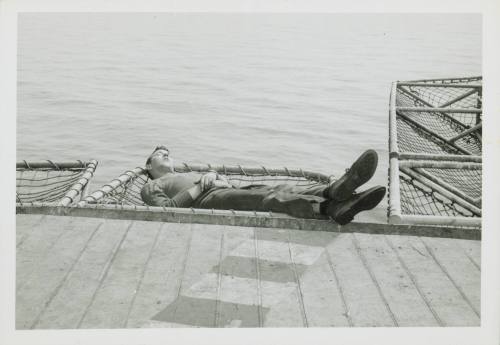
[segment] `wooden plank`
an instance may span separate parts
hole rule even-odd
[[[44,310],[56,294],[72,269],[81,256],[86,246],[96,232],[98,227],[103,221],[100,219],[93,219],[87,218],[83,221],[74,220],[74,226],[73,231],[63,232],[51,248],[50,252],[33,265],[29,276],[23,275],[23,280],[20,281],[16,292],[16,329],[22,329],[33,328]],[[59,222],[67,222],[66,218],[59,218]],[[57,222],[51,225],[64,227],[64,223],[59,225]],[[31,235],[30,239],[36,237]],[[20,260],[23,260],[21,255]]]
[[[260,284],[261,300],[262,306],[270,309],[264,316],[263,327],[302,327],[307,324],[304,315],[300,291],[296,279],[292,282],[279,282],[264,280],[261,274]],[[293,270],[293,264],[290,251],[288,230],[256,228],[255,233],[257,241],[257,248],[259,271],[265,270],[268,263],[274,261],[286,264],[282,266],[283,272],[275,274],[281,274],[294,275]]]
[[[216,309],[216,327],[231,327],[236,325],[240,327],[257,327],[262,326],[263,321],[261,319],[262,311],[259,302],[257,271],[257,263],[255,257],[243,260],[231,255],[232,251],[244,242],[253,242],[254,232],[252,228],[234,227],[224,227],[223,232],[221,258],[219,265],[213,270],[217,273],[218,281],[218,291]],[[245,276],[247,281],[240,279],[234,279],[240,276]],[[246,309],[241,307],[242,304],[246,305]]]
[[[297,280],[309,266],[317,260],[323,250],[324,239],[307,231],[307,236],[296,238],[287,230],[278,230],[272,231],[265,229],[255,229],[253,239],[241,242],[224,260],[224,264],[228,261],[227,265],[222,265],[222,274],[228,274],[233,277],[228,280],[222,275],[222,282],[226,281],[231,290],[239,292],[232,297],[233,308],[246,306],[247,312],[254,313],[248,309],[248,305],[257,304],[260,322],[278,319],[278,326],[287,326],[287,320],[281,320],[280,309],[289,313],[290,296],[300,296],[300,289],[297,284]],[[298,315],[287,315],[299,326],[304,325],[304,309],[299,309]],[[255,320],[242,319],[241,326],[245,327],[249,321]],[[274,297],[263,297],[263,293],[269,294]],[[294,253],[293,262],[291,256],[292,245]],[[223,302],[228,302],[228,294]],[[297,301],[297,298],[293,297],[291,301]],[[259,258],[258,265],[255,258]],[[302,313],[302,321],[299,319]]]
[[[31,234],[34,230],[38,228],[40,223],[44,217],[44,215],[24,215],[20,214],[16,216],[16,247],[19,247]]]
[[[476,267],[479,270],[481,270],[481,241],[465,240],[456,240],[456,242],[464,251],[467,256]]]
[[[481,280],[481,273],[466,255],[459,245],[454,240],[434,238],[421,238],[427,249],[433,258],[460,293],[469,306],[473,309],[477,316],[480,318]]]
[[[396,320],[397,325],[405,327],[430,326],[438,326],[439,324],[405,270],[403,266],[399,262],[396,254],[387,243],[383,235],[353,234],[361,255],[363,256],[379,287],[388,305]]]
[[[66,280],[45,311],[41,316],[39,321],[35,328],[58,329],[72,329],[77,328],[78,324],[91,300],[99,286],[101,280],[110,264],[111,260],[125,235],[130,223],[129,221],[117,220],[106,220],[88,244],[79,261],[78,261]]]
[[[261,307],[259,303],[258,281],[256,277],[256,263],[255,257],[237,256],[237,253],[241,252],[241,246],[247,248],[253,234],[253,229],[232,227],[222,229],[223,235],[220,242],[221,249],[217,264],[200,276],[198,280],[192,285],[172,303],[154,317],[154,321],[168,322],[168,324],[185,324],[193,326],[212,327],[256,327],[260,326],[259,317],[262,309],[266,312],[269,308]]]
[[[257,230],[253,227],[253,240],[254,246],[255,252],[254,250],[254,255],[256,266],[256,273],[257,287],[256,291],[257,295],[257,302],[259,317],[259,327],[263,327],[265,320],[263,309],[262,296],[261,272],[260,265],[260,261],[259,257],[260,257],[258,241],[258,237]]]
[[[416,237],[412,237],[388,236],[389,242],[404,263],[417,286],[418,286],[429,305],[434,310],[441,325],[446,326],[479,326],[479,319],[472,309],[465,301],[453,284],[436,263],[421,240]]]
[[[164,309],[178,297],[179,287],[183,276],[185,263],[191,237],[191,225],[187,224],[164,223],[161,229],[159,237],[156,246],[153,248],[151,257],[145,270],[143,279],[133,302],[127,323],[127,327],[151,327],[160,322],[164,326],[165,322],[151,320],[153,317]]]
[[[211,272],[213,268],[219,264],[221,247],[222,231],[222,226],[207,226],[191,224],[192,234],[189,251],[185,267],[183,278],[180,285],[178,297],[163,311],[153,317],[153,320],[180,323],[195,326],[210,327],[214,327],[216,319],[217,280]]]
[[[326,249],[344,295],[348,311],[348,317],[350,317],[354,326],[394,326],[394,322],[376,286],[359,255],[352,238],[351,234],[339,234],[335,239],[328,244]]]
[[[52,248],[62,235],[68,233],[72,233],[76,227],[75,221],[81,218],[67,217],[47,216],[37,225],[37,229],[27,238],[23,242],[16,250],[16,288],[19,289],[28,281],[28,277],[31,276],[33,271],[37,269],[37,265],[41,261],[51,252]]]
[[[296,261],[300,261],[300,255],[307,256],[313,254],[309,265],[299,277],[300,286],[304,303],[305,312],[309,327],[322,327],[349,326],[349,319],[347,316],[347,311],[337,280],[331,267],[324,249],[327,244],[334,240],[337,235],[325,232],[316,232],[312,234],[306,231],[290,231],[290,243],[292,258]],[[310,251],[304,251],[304,246],[308,246],[311,241],[311,236],[315,239],[317,245],[311,246],[314,250]],[[316,250],[321,243],[321,255],[316,256]]]
[[[85,314],[79,326],[81,328],[119,328],[125,326],[127,319],[131,302],[139,284],[151,250],[154,245],[160,230],[160,224],[153,222],[138,222],[133,223],[119,249],[111,265],[107,274],[104,278],[100,287]]]

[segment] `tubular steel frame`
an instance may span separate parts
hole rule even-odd
[[[31,207],[38,205],[50,205],[60,207],[64,207],[73,205],[83,197],[86,195],[90,183],[98,164],[98,160],[92,160],[85,162],[80,160],[76,161],[62,162],[54,162],[50,160],[33,162],[28,162],[24,160],[16,163],[16,170],[19,171],[27,170],[34,171],[54,171],[77,170],[84,170],[84,172],[76,182],[70,186],[64,195],[60,200],[53,202],[16,202],[16,208]]]
[[[431,79],[392,83],[389,108],[389,192],[388,223],[393,224],[409,224],[455,226],[481,228],[481,198],[472,198],[442,179],[426,172],[425,168],[444,169],[464,169],[469,170],[482,169],[482,159],[481,155],[475,155],[456,145],[456,141],[468,135],[475,135],[480,141],[482,124],[480,117],[482,113],[481,104],[482,87],[481,83],[482,77],[465,78]],[[476,122],[474,126],[469,127],[459,122],[457,128],[461,129],[457,135],[448,139],[436,134],[420,122],[417,126],[425,132],[432,134],[449,145],[459,149],[464,154],[436,154],[417,152],[400,152],[398,145],[398,138],[397,119],[416,121],[405,115],[406,110],[415,113],[429,112],[436,113],[449,119],[451,123],[458,123],[456,119],[447,114],[452,113],[467,113],[476,115]],[[427,187],[435,193],[453,202],[470,212],[473,216],[469,217],[453,216],[425,215],[404,214],[401,207],[400,172],[404,173]],[[434,106],[418,96],[411,93],[404,87],[408,86],[454,88],[467,90],[460,95],[447,102]],[[476,109],[453,108],[454,104],[476,93],[478,97]],[[415,107],[397,107],[398,91],[415,99],[422,106],[415,103]]]
[[[301,178],[324,184],[331,182],[333,177],[324,174],[298,169],[290,169],[286,168],[276,169],[271,169],[263,167],[249,167],[235,166],[202,164],[190,164],[184,163],[173,168],[177,172],[196,172],[203,173],[211,171],[215,171],[220,174],[228,176],[235,175],[241,175],[249,177],[258,177],[262,176],[277,177],[284,177]],[[127,171],[103,186],[98,190],[83,198],[78,204],[78,206],[83,206],[87,204],[100,204],[99,202],[119,188],[124,186],[136,179],[146,174],[145,168],[138,167],[137,168]],[[238,213],[243,211],[230,211]]]

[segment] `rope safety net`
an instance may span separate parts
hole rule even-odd
[[[58,203],[62,202],[67,205],[74,201],[79,201],[75,197],[81,197],[96,167],[97,162],[93,160],[89,162],[78,161],[68,162],[55,162],[49,160],[40,162],[32,162],[22,161],[16,163],[16,204],[48,203]]]
[[[396,86],[396,110],[397,146],[399,158],[399,183],[401,210],[401,215],[427,215],[451,217],[481,217],[481,189],[482,173],[481,164],[469,164],[473,162],[481,163],[482,144],[482,77],[465,78],[398,82]],[[423,164],[422,160],[429,160],[430,156],[434,164]],[[404,164],[405,159],[413,160],[413,164]],[[418,153],[417,158],[411,156]]]
[[[220,174],[226,176],[230,183],[236,187],[243,187],[253,185],[270,185],[287,184],[306,188],[316,186],[320,184],[325,185],[331,180],[331,177],[323,174],[300,170],[280,169],[268,169],[264,167],[252,168],[248,168],[235,166],[192,165],[186,163],[175,167],[175,172],[180,173],[197,172],[201,174],[211,171],[216,171]],[[144,169],[140,168],[135,168],[124,173],[87,197],[83,201],[87,203],[128,205],[136,205],[141,206],[145,205],[141,197],[141,188],[150,180]]]

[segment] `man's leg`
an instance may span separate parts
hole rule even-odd
[[[344,175],[329,185],[321,185],[321,184],[309,187],[301,186],[281,185],[276,187],[281,187],[284,192],[294,193],[319,196],[332,201],[344,201],[351,198],[357,188],[367,182],[374,175],[378,161],[378,154],[373,150],[367,150],[354,162]]]
[[[319,204],[319,214],[328,215],[341,225],[346,224],[352,220],[356,214],[362,211],[373,209],[383,199],[386,190],[383,186],[376,186],[356,195],[355,190],[369,180],[375,172],[378,161],[377,153],[373,150],[367,150],[355,161],[342,177],[327,186],[321,185],[310,187],[284,185],[275,187],[285,192],[322,197],[326,200]]]
[[[370,149],[361,154],[356,161],[352,164],[350,168],[346,170],[346,173],[337,180],[330,184],[327,191],[325,191],[325,197],[331,200],[344,201],[351,198],[356,189],[371,179],[376,170],[378,162],[378,156],[376,151]]]
[[[359,194],[354,193],[357,188],[368,181],[373,175],[377,167],[378,157],[374,150],[367,150],[355,161],[343,176],[328,186],[320,185],[312,187],[305,187],[285,185],[279,185],[274,187],[266,186],[244,189],[216,189],[200,197],[195,203],[194,207],[205,208],[283,212],[298,217],[310,218],[316,213],[327,215],[331,217],[340,224],[345,224],[351,221],[357,213],[374,208],[383,198],[385,194],[385,187],[377,186]]]
[[[319,211],[318,213],[329,216],[337,222],[342,225],[346,224],[353,220],[354,216],[360,212],[372,209],[380,203],[385,195],[386,188],[382,186],[375,186],[357,194],[353,194],[346,200],[342,201],[338,201],[334,199],[327,199],[319,204]],[[323,186],[316,186],[313,188],[297,191],[300,193],[305,194],[309,194],[327,197],[328,189]]]
[[[307,195],[312,195],[324,198],[327,198],[327,195],[328,185],[322,184],[317,184],[319,185],[309,186],[288,186],[282,190],[291,193],[293,193]]]
[[[309,218],[314,217],[315,211],[319,212],[319,204],[326,199],[313,195],[300,194],[287,192],[285,188],[265,186],[258,187],[245,189],[233,188],[225,188],[215,189],[199,197],[195,202],[194,207],[213,209],[227,209],[251,211],[267,211],[287,213],[293,216],[304,218]]]
[[[386,190],[385,187],[377,186],[355,195],[344,201],[327,200],[320,196],[304,194],[290,193],[291,189],[287,186],[279,187],[281,186],[271,187],[270,186],[247,189],[242,189],[222,188],[213,190],[203,195],[196,200],[193,206],[198,208],[215,209],[228,209],[250,211],[268,211],[286,213],[296,217],[305,218],[312,218],[317,213],[330,216],[338,223],[342,225],[346,224],[352,220],[359,212],[372,209],[383,199]]]

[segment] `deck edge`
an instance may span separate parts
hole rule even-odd
[[[264,217],[256,215],[224,214],[211,214],[170,212],[151,208],[147,209],[129,209],[117,207],[106,208],[93,206],[79,206],[65,207],[49,205],[16,206],[16,214],[42,214],[56,216],[91,217],[96,218],[153,221],[173,223],[188,223],[269,228],[280,228],[296,230],[321,231],[344,233],[357,233],[435,237],[475,240],[481,240],[481,230],[476,228],[431,226],[427,225],[418,225],[396,224],[353,222],[342,226],[330,220],[293,218],[286,215],[275,214],[271,217]]]

